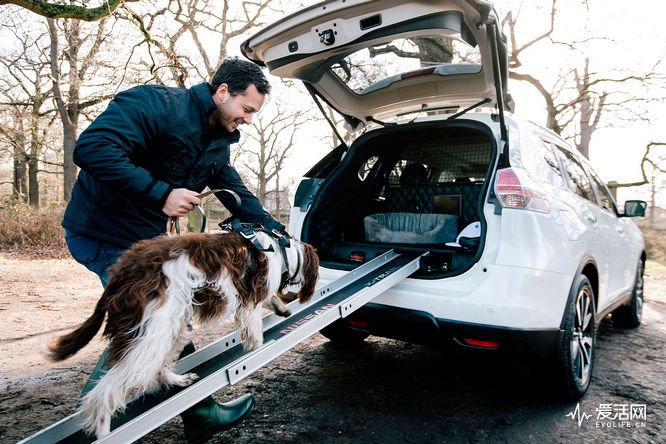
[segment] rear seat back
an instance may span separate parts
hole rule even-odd
[[[446,182],[444,183],[392,186],[387,187],[385,194],[387,212],[401,212],[434,213],[445,212],[435,204],[436,196],[460,196],[459,223],[459,228],[465,227],[470,223],[479,220],[478,208],[483,186],[483,182]]]

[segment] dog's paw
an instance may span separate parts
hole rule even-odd
[[[276,312],[276,314],[282,317],[288,318],[287,317],[291,316],[292,313],[291,312],[289,309],[285,309],[285,310],[280,312]]]
[[[195,382],[199,379],[199,377],[196,373],[190,372],[192,373],[188,373],[181,375],[180,375],[178,383],[174,384],[175,385],[182,386],[180,387],[188,386]]]
[[[199,376],[195,373],[187,373],[180,375],[174,372],[169,369],[164,369],[160,376],[160,381],[163,385],[172,386],[177,386],[184,387],[189,385],[199,379]]]
[[[262,339],[248,338],[244,340],[242,340],[243,346],[244,351],[248,352],[257,349],[261,346],[263,342]]]
[[[279,296],[274,294],[266,301],[266,305],[276,314],[282,317],[287,317],[291,316],[291,312],[287,306]]]

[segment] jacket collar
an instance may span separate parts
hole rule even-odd
[[[202,116],[202,125],[208,133],[208,122],[210,114],[216,110],[216,105],[212,98],[212,96],[209,83],[204,82],[190,88],[200,108]],[[237,129],[230,133],[224,130],[216,130],[212,131],[211,136],[216,139],[220,138],[231,144],[232,143],[237,143],[240,138],[240,133]]]

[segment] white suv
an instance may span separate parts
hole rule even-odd
[[[607,314],[630,328],[640,324],[645,249],[641,232],[628,217],[644,215],[646,203],[630,200],[620,214],[609,191],[586,161],[553,132],[512,116],[506,88],[507,68],[506,50],[491,3],[481,0],[331,0],[309,7],[266,28],[242,44],[244,56],[265,66],[275,75],[303,80],[320,109],[324,103],[338,111],[358,136],[349,147],[344,142],[308,172],[297,190],[289,230],[316,247],[320,256],[322,284],[333,281],[359,265],[389,250],[429,252],[419,271],[346,318],[322,331],[329,339],[346,342],[361,341],[370,334],[418,342],[452,341],[465,347],[527,352],[553,359],[563,394],[574,399],[586,393],[591,377],[597,324]]]

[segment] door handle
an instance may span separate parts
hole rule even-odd
[[[623,227],[616,227],[616,231],[620,234],[623,234],[624,232],[624,231]]]

